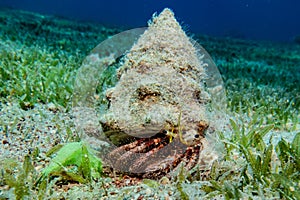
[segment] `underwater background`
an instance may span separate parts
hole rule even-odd
[[[116,1],[68,0],[0,0],[0,199],[202,199],[300,199],[300,145],[300,0],[201,0],[197,1],[145,0]],[[90,158],[94,163],[71,163],[67,156],[83,160],[83,156],[75,153],[60,157],[61,168],[49,168],[49,164],[61,147],[67,144],[84,149],[74,123],[74,116],[70,113],[75,80],[77,73],[86,57],[98,44],[116,34],[128,29],[147,26],[147,22],[155,12],[159,13],[166,7],[171,8],[187,34],[204,47],[216,64],[222,76],[226,90],[227,104],[228,125],[229,131],[218,133],[219,143],[226,148],[219,151],[222,158],[215,162],[211,168],[203,172],[195,168],[193,172],[181,170],[175,177],[156,180],[144,179],[100,170],[94,166],[96,158]],[[51,175],[45,182],[41,181],[46,169]]]
[[[121,27],[126,29],[146,26],[147,19],[155,12],[160,12],[163,8],[168,7],[174,10],[178,20],[188,27],[186,29],[194,33],[205,34],[215,36],[229,36],[248,39],[252,39],[282,41],[292,41],[295,37],[300,35],[300,2],[297,0],[232,0],[225,1],[221,0],[188,0],[184,1],[168,0],[132,0],[128,1],[120,0],[107,1],[87,0],[83,1],[79,0],[66,0],[62,1],[58,0],[0,0],[0,7],[8,7],[46,14],[61,16],[82,21],[94,21],[108,26]]]

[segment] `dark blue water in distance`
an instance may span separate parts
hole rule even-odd
[[[105,0],[107,1],[99,0],[0,0],[0,7],[7,7],[37,12],[44,14],[52,14],[78,20],[99,22],[104,25],[127,28],[133,28],[146,26],[148,20],[154,12],[161,12],[163,8],[168,7],[174,11],[178,20],[183,23],[190,32],[210,35],[215,36],[229,36],[247,39],[258,40],[283,41],[292,41],[295,36],[300,35],[300,0]]]

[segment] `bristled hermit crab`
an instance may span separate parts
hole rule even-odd
[[[204,152],[210,145],[207,140],[207,135],[212,135],[219,125],[217,110],[224,106],[225,94],[222,80],[217,68],[205,50],[193,40],[188,37],[174,17],[174,13],[169,9],[165,9],[158,16],[154,15],[147,28],[141,28],[123,32],[108,39],[97,46],[86,59],[79,71],[76,79],[73,105],[76,123],[83,133],[83,139],[88,142],[105,164],[119,171],[141,175],[145,177],[156,178],[169,172],[182,164],[188,169],[204,162],[205,158]]]

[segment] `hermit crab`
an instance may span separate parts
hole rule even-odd
[[[216,66],[206,51],[195,41],[187,36],[175,18],[173,12],[169,9],[165,9],[158,15],[154,15],[147,28],[139,28],[123,32],[111,37],[98,45],[86,58],[78,72],[74,89],[73,110],[76,124],[82,135],[82,139],[87,142],[105,164],[117,171],[139,175],[145,177],[156,178],[167,174],[180,166],[190,169],[198,165],[206,163],[205,158],[212,160],[218,156],[208,156],[208,149],[212,144],[206,139],[213,135],[222,125],[223,119],[219,115],[225,107],[225,94],[222,79]]]

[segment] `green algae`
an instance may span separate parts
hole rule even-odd
[[[93,178],[95,179],[100,177],[102,172],[102,164],[101,160],[94,155],[88,147],[84,143],[80,142],[71,142],[73,143],[68,143],[58,149],[54,147],[55,149],[55,156],[51,161],[49,165],[43,170],[41,175],[39,179],[36,184],[40,184],[50,178],[50,176],[60,176],[64,179],[71,181],[76,181],[81,183],[85,183],[90,182]],[[66,169],[71,166],[76,166],[76,170],[74,171]],[[50,150],[52,155],[54,152]]]

